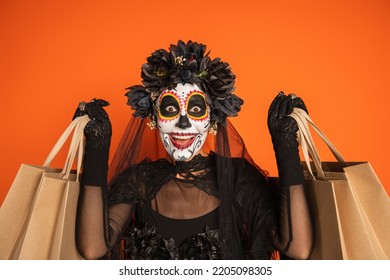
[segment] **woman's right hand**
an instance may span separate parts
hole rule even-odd
[[[107,101],[100,99],[94,99],[90,102],[80,102],[78,107],[74,114],[73,119],[80,116],[87,114],[91,120],[90,121],[85,128],[84,133],[86,138],[88,142],[96,142],[95,145],[105,145],[107,141],[111,140],[112,129],[108,114],[103,107],[110,105]]]
[[[80,102],[79,106],[74,114],[73,119],[86,114],[89,116],[90,120],[87,124],[84,130],[84,134],[86,138],[85,153],[84,152],[83,169],[82,184],[85,185],[105,187],[107,183],[107,176],[109,152],[112,133],[112,129],[108,114],[103,107],[110,105],[107,101],[100,99],[94,99],[90,102]]]

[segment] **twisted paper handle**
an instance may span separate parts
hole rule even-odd
[[[89,120],[89,116],[86,115],[75,118],[59,138],[47,157],[43,165],[44,166],[49,167],[51,163],[63,147],[65,143],[70,136],[73,130],[73,135],[65,162],[64,167],[61,173],[63,175],[63,179],[68,179],[77,153],[78,151],[77,160],[77,181],[79,181],[79,177],[81,170],[82,161],[84,152],[84,129]]]
[[[289,116],[293,117],[296,121],[299,129],[297,137],[302,150],[307,167],[312,176],[315,177],[310,164],[310,158],[313,162],[314,166],[318,178],[325,178],[325,174],[322,168],[321,162],[318,151],[313,140],[309,127],[309,123],[315,131],[325,143],[338,161],[343,162],[345,161],[340,153],[332,143],[319,128],[318,128],[305,111],[299,108],[294,108],[293,112]]]

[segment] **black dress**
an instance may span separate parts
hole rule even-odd
[[[167,217],[157,212],[151,208],[149,204],[145,204],[140,211],[141,212],[135,226],[130,227],[128,232],[124,235],[124,259],[221,259],[220,243],[218,224],[218,208],[200,217],[189,219],[176,219]]]
[[[128,259],[221,259],[226,258],[225,254],[231,250],[226,231],[223,227],[224,221],[220,221],[224,207],[218,207],[206,214],[192,219],[175,219],[167,217],[159,213],[151,207],[152,201],[163,185],[175,183],[176,184],[190,184],[212,196],[218,196],[216,180],[218,179],[215,171],[216,156],[213,152],[207,157],[198,156],[188,163],[180,163],[187,166],[178,166],[164,159],[153,161],[145,160],[140,164],[127,170],[114,181],[110,189],[109,206],[124,204],[132,205],[132,215],[111,214],[110,221],[117,219],[130,219],[122,233],[121,244],[124,253],[122,257]],[[231,198],[232,204],[227,206],[234,209],[234,217],[228,221],[235,221],[236,225],[231,226],[239,232],[239,239],[233,241],[239,244],[241,258],[252,259],[270,259],[276,251],[273,235],[277,228],[277,210],[278,202],[276,201],[275,190],[264,175],[259,170],[244,159],[229,159],[233,166],[235,181],[234,194]],[[177,182],[176,176],[179,168],[181,174],[192,174],[196,171],[201,170],[205,171],[201,175]],[[113,221],[119,224],[124,222]]]

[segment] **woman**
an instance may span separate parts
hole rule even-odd
[[[233,93],[235,77],[228,64],[218,58],[212,59],[205,52],[207,46],[190,41],[186,43],[179,41],[177,45],[171,45],[169,50],[159,49],[150,56],[142,67],[142,85],[130,86],[127,93],[128,103],[134,112],[108,171],[108,157],[111,135],[110,121],[103,107],[109,104],[101,99],[79,105],[74,117],[88,113],[91,120],[85,128],[86,144],[83,166],[82,188],[79,201],[77,235],[78,247],[82,255],[89,260],[104,257],[134,259],[274,259],[279,251],[290,258],[308,259],[312,245],[312,233],[310,217],[305,196],[303,171],[300,162],[296,137],[297,126],[294,120],[288,116],[295,106],[306,110],[302,99],[279,93],[270,106],[268,117],[268,125],[274,147],[280,179],[278,187],[270,182],[266,173],[255,164],[247,152],[243,141],[226,117],[237,116],[243,101]]]

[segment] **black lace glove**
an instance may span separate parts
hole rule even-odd
[[[280,181],[280,185],[283,187],[287,187],[293,185],[302,185],[304,182],[303,168],[301,166],[297,139],[298,126],[294,118],[287,116],[292,113],[295,106],[308,112],[302,99],[292,94],[287,96],[281,91],[275,98],[271,104],[268,113],[268,128],[271,135],[273,146],[275,152]]]
[[[111,142],[112,128],[108,115],[103,107],[110,105],[107,101],[100,99],[94,99],[89,103],[81,102],[74,115],[73,118],[87,114],[91,120],[87,124],[84,130],[84,134],[86,138],[86,142],[83,163],[82,181],[80,182],[84,185],[106,187],[107,181],[108,164],[110,143]]]

